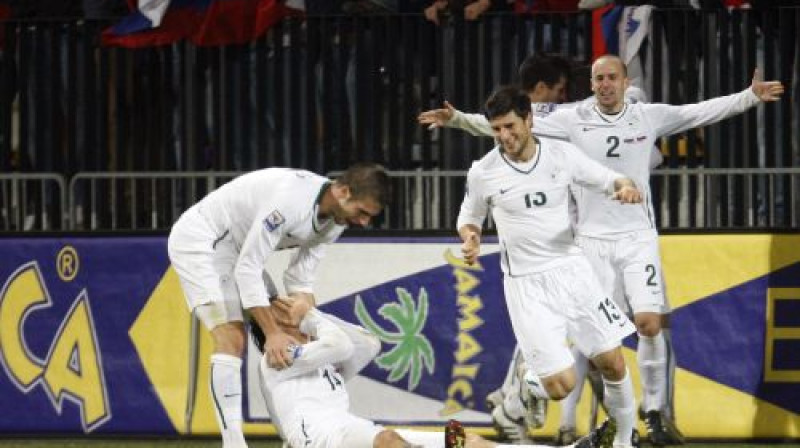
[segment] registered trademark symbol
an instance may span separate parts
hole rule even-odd
[[[79,270],[80,264],[79,258],[77,252],[74,247],[68,245],[63,247],[58,253],[56,262],[58,274],[62,281],[69,282],[73,280],[76,277]]]

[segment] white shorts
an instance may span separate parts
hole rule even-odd
[[[543,272],[519,277],[504,276],[504,290],[514,332],[529,368],[540,377],[547,377],[570,367],[574,362],[568,343],[572,342],[583,354],[590,358],[620,346],[621,340],[635,331],[635,327],[629,320],[602,291],[589,263],[583,256],[573,256],[569,263]]]
[[[645,312],[668,314],[671,310],[665,296],[659,246],[658,234],[654,231],[628,232],[623,238],[612,240],[581,236],[576,237],[576,242],[584,251],[607,295],[611,296],[620,308],[629,315]]]
[[[283,428],[291,448],[372,448],[376,436],[385,428],[369,420],[347,413],[341,413],[334,416],[328,415],[323,418],[306,418],[294,425],[288,425],[293,427]]]
[[[179,278],[189,310],[195,312],[197,316],[209,330],[223,323],[243,320],[241,303],[233,272],[238,255],[238,251],[228,231],[218,234],[194,206],[186,211],[173,226],[168,239],[168,251],[170,260]]]

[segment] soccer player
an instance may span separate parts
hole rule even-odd
[[[379,353],[381,346],[380,341],[364,329],[317,310],[307,300],[289,300],[278,299],[270,310],[283,330],[292,335],[299,345],[291,349],[292,359],[289,368],[277,369],[268,365],[266,357],[262,358],[259,368],[261,388],[272,420],[289,446],[300,448],[349,448],[420,447],[444,448],[444,438],[441,433],[386,429],[366,419],[354,415],[349,412],[349,396],[344,384],[351,379]]]
[[[527,393],[522,379],[526,369],[521,351],[516,346],[502,386],[487,395],[486,401],[491,413],[494,425],[503,436],[516,443],[530,443],[525,422],[535,429],[545,424],[547,400],[538,400]],[[535,118],[545,117],[558,110],[576,107],[584,102],[595,103],[594,96],[578,102],[563,103],[570,62],[558,56],[532,56],[523,61],[518,72],[518,83],[531,100],[532,112]],[[597,372],[589,369],[589,360],[573,345],[576,374],[576,388],[561,402],[560,425],[555,441],[558,446],[573,444],[577,439],[576,422],[577,407],[587,375],[591,376],[593,387],[602,391],[602,383]],[[477,136],[493,136],[488,120],[481,114],[463,114],[446,101],[443,108],[422,112],[418,118],[421,124],[433,127],[457,127]],[[630,102],[646,101],[643,90],[629,85],[625,92],[626,100]],[[658,166],[662,160],[661,154],[655,146],[651,151],[651,167]]]
[[[291,348],[292,360],[289,368],[277,369],[268,365],[266,358],[262,358],[259,367],[261,389],[273,422],[291,448],[465,448],[465,434],[460,425],[447,425],[445,433],[385,428],[369,420],[353,415],[349,410],[349,396],[345,385],[379,353],[381,345],[379,340],[364,329],[313,308],[310,301],[278,298],[269,310],[280,327],[301,344]],[[606,445],[615,428],[605,425],[580,441],[579,448],[597,448]],[[258,327],[253,327],[253,334],[259,346],[264,346],[263,336]],[[533,448],[546,448],[540,445],[529,445]],[[459,433],[451,434],[459,428]]]
[[[584,189],[576,194],[578,216],[576,241],[585,251],[604,287],[627,312],[632,313],[639,337],[637,356],[642,382],[642,412],[651,443],[661,446],[674,442],[674,435],[680,436],[669,413],[669,345],[666,327],[670,310],[664,292],[659,246],[649,185],[651,162],[647,154],[658,138],[714,123],[767,101],[777,101],[784,90],[781,82],[760,82],[757,71],[750,87],[738,93],[693,104],[679,106],[627,102],[622,95],[628,85],[626,66],[617,56],[607,55],[600,58],[592,65],[591,84],[596,100],[595,105],[584,104],[572,110],[556,112],[534,124],[534,133],[568,139],[591,158],[634,179],[646,198],[644,207],[626,208]]]
[[[314,272],[324,252],[325,245],[336,240],[348,225],[364,226],[380,213],[388,197],[389,181],[385,170],[377,164],[362,163],[352,166],[339,178],[333,181],[310,172],[285,168],[268,168],[243,175],[215,190],[182,214],[171,230],[168,242],[169,257],[179,277],[189,307],[210,331],[214,344],[209,377],[215,412],[225,447],[246,447],[242,430],[241,388],[241,365],[245,339],[242,309],[247,309],[258,325],[269,337],[264,348],[271,364],[284,369],[291,361],[286,347],[297,342],[277,326],[269,312],[269,297],[276,295],[271,278],[263,278],[265,261],[275,251],[291,248],[298,248],[283,276],[287,294],[313,299]]]
[[[575,244],[568,205],[571,187],[582,186],[625,203],[641,203],[641,195],[631,180],[589,159],[571,144],[556,140],[534,138],[531,129],[533,121],[528,95],[514,87],[502,87],[486,101],[485,112],[499,145],[472,166],[468,173],[467,188],[457,222],[465,262],[472,265],[480,253],[481,226],[490,211],[497,225],[506,300],[515,336],[524,354],[531,378],[526,385],[537,398],[562,400],[575,385],[574,359],[565,341],[570,340],[601,370],[605,387],[604,400],[619,429],[614,439],[615,446],[630,446],[633,427],[634,401],[632,385],[620,348],[621,340],[636,329],[604,293],[581,249]]]
[[[628,83],[625,65],[617,56],[605,55],[593,63],[591,84],[596,102],[586,102],[573,109],[558,111],[534,123],[534,133],[570,140],[593,159],[633,178],[645,194],[645,207],[625,208],[588,191],[576,196],[578,203],[577,241],[585,250],[606,290],[624,310],[633,314],[639,336],[637,355],[643,386],[642,412],[652,444],[661,445],[673,442],[680,433],[670,418],[670,383],[674,378],[669,359],[673,359],[666,326],[669,307],[664,294],[657,234],[649,189],[649,175],[653,164],[648,152],[658,138],[716,122],[742,112],[761,103],[778,100],[784,89],[779,81],[762,82],[756,73],[750,87],[739,93],[683,106],[627,102],[623,95]],[[465,126],[474,130],[486,126],[472,115],[462,115],[463,120],[472,123]]]

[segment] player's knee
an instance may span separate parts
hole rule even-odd
[[[405,442],[399,434],[393,430],[389,429],[385,429],[377,434],[373,441],[373,448],[397,448],[405,446]]]
[[[233,356],[242,357],[244,350],[245,338],[244,325],[240,322],[228,322],[214,328],[211,332],[214,343],[214,352],[228,354]]]
[[[638,313],[634,315],[634,322],[637,328],[638,333],[643,336],[651,337],[655,336],[660,332],[662,323],[661,314],[652,312],[646,312],[644,313]]]
[[[547,378],[543,378],[543,384],[549,398],[556,401],[562,400],[568,396],[570,392],[574,389],[576,381],[574,373],[566,372],[562,372]]]
[[[622,355],[621,349],[618,347],[614,349],[600,354],[592,358],[594,365],[598,368],[605,379],[613,381],[618,381],[623,379],[625,375],[626,369],[624,358]]]

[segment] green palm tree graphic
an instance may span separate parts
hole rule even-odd
[[[380,327],[371,317],[360,296],[356,296],[355,313],[361,324],[371,332],[379,337],[381,341],[395,345],[392,349],[378,356],[375,361],[379,367],[385,370],[390,370],[388,381],[394,384],[408,374],[408,390],[412,391],[416,389],[421,378],[423,366],[430,375],[434,372],[435,362],[434,352],[430,342],[422,332],[428,315],[428,296],[425,288],[420,288],[417,304],[412,295],[404,288],[396,288],[397,297],[399,302],[385,304],[378,309],[378,313],[387,320],[394,324],[398,331],[392,332]]]

